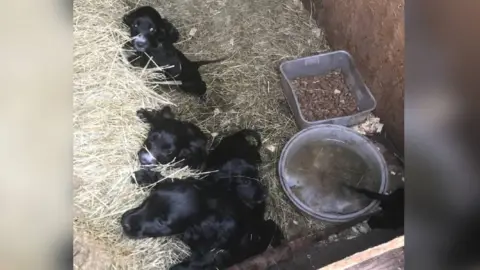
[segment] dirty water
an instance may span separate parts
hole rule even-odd
[[[324,140],[310,143],[306,146],[299,148],[296,152],[291,154],[285,164],[289,164],[285,167],[286,177],[286,183],[296,197],[304,204],[310,208],[313,212],[331,214],[346,214],[353,213],[367,206],[372,201],[361,195],[345,187],[342,183],[371,190],[379,190],[380,182],[377,175],[363,159],[360,155],[355,152],[350,145],[334,140]]]

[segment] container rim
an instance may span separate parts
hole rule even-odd
[[[388,170],[386,162],[381,153],[379,152],[374,144],[364,136],[345,126],[330,124],[320,124],[322,125],[311,126],[304,129],[294,135],[287,143],[282,150],[278,166],[278,173],[281,185],[285,193],[297,208],[311,216],[317,219],[330,222],[347,222],[359,217],[370,211],[380,203],[375,200],[365,207],[364,208],[349,214],[331,214],[314,212],[306,205],[297,198],[286,184],[284,170],[285,172],[285,166],[286,156],[293,142],[294,142],[301,136],[309,132],[312,132],[317,129],[331,129],[349,133],[367,145],[373,152],[376,157],[376,162],[380,165],[381,171],[381,181],[378,193],[385,193],[388,179]]]
[[[337,50],[334,51],[298,58],[282,62],[279,69],[283,77],[289,86],[294,100],[297,108],[298,114],[301,120],[304,123],[310,126],[315,125],[320,125],[325,123],[325,121],[332,121],[354,117],[364,114],[366,112],[371,112],[377,108],[377,102],[367,85],[366,85],[362,76],[358,71],[353,58],[350,53],[344,50]],[[373,101],[373,105],[371,108],[361,111],[356,112],[355,114],[324,119],[313,121],[309,121],[305,119],[300,107],[300,103],[289,78],[285,75],[284,66],[292,62],[296,61],[300,61],[311,57],[332,55],[334,54],[344,54],[347,56],[348,60],[353,67],[353,69],[361,82],[366,89],[366,94],[368,94],[369,99]],[[294,110],[294,107],[289,109]],[[290,108],[292,106],[289,104]]]
[[[353,64],[353,58],[351,54],[347,51],[343,50],[334,50],[336,51],[331,51],[303,57],[297,58],[290,60],[283,61],[280,65],[280,69],[283,74],[284,65],[291,63],[291,62],[303,60],[311,57],[322,56],[324,56],[336,54],[345,54]]]

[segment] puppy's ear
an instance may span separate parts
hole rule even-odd
[[[182,148],[184,149],[180,150],[178,157],[184,159],[182,158],[186,158],[191,154],[191,150],[190,150],[186,148]]]
[[[124,15],[122,21],[126,26],[131,27],[133,23],[134,17],[133,15],[135,14],[136,10],[133,11],[128,13]]]
[[[178,29],[174,27],[172,23],[170,23],[167,19],[163,19],[163,23],[165,28],[167,42],[171,43],[175,43],[179,41],[180,37],[180,35]]]
[[[175,116],[172,110],[169,106],[167,106],[163,107],[160,111],[160,116],[167,119],[174,119],[175,117]]]
[[[137,116],[142,122],[147,123],[152,123],[152,122],[154,118],[154,114],[152,110],[142,108],[142,109],[137,110],[136,113]]]
[[[190,145],[191,149],[204,148],[206,148],[206,141],[202,139],[196,139],[198,140],[194,140],[190,142]]]
[[[134,24],[133,23],[134,19],[138,17],[152,12],[151,10],[151,8],[155,14],[156,10],[151,7],[147,6],[142,6],[132,10],[123,17],[123,23],[130,27]],[[127,2],[127,6],[129,6],[132,8],[135,6],[130,3]]]

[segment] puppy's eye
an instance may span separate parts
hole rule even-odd
[[[155,33],[155,29],[154,28],[150,28],[149,31],[153,33],[154,31]]]
[[[242,184],[246,185],[250,184],[250,181],[247,179],[243,179],[242,182]]]
[[[137,28],[138,26],[138,24],[134,24],[134,27]]]

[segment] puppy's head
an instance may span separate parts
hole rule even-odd
[[[265,203],[267,196],[266,190],[260,182],[256,179],[245,177],[237,176],[233,178],[231,184],[238,197],[242,200],[244,204],[251,208],[255,208],[257,206]]]
[[[183,233],[198,213],[198,207],[199,203],[194,194],[183,191],[164,191],[159,188],[159,190],[154,191],[144,200],[140,206],[129,210],[123,214],[120,221],[124,234],[131,238],[160,237]]]
[[[217,180],[234,177],[238,176],[242,177],[253,178],[255,179],[258,178],[258,170],[257,166],[253,165],[245,160],[240,158],[234,158],[225,162],[218,168],[209,168],[213,170],[217,169],[218,171],[213,175]]]
[[[140,149],[138,153],[139,160],[142,165],[166,164],[172,161],[179,156],[180,152],[178,145],[178,137],[173,133],[166,130],[153,130],[149,132],[147,139],[144,142],[144,148]]]
[[[140,52],[145,52],[149,48],[154,48],[158,46],[157,38],[155,37],[161,33],[161,29],[158,29],[152,20],[148,17],[140,17],[135,19],[134,19],[132,24],[130,28],[132,40],[133,45],[135,49]]]
[[[263,186],[258,180],[258,169],[256,166],[249,163],[245,159],[234,158],[226,162],[215,172],[211,175],[216,183],[220,183],[224,186],[226,185],[228,189],[236,193],[237,196],[249,207],[253,208],[257,205],[264,203],[266,199],[267,195],[266,189]]]
[[[144,148],[139,150],[138,155],[141,165],[167,164],[175,160],[177,166],[190,166],[196,168],[200,167],[206,155],[206,137],[199,128],[190,123],[174,119],[174,115],[169,107],[165,107],[153,115],[146,115],[146,117],[153,118],[151,122],[153,122],[152,128],[149,132],[148,136],[144,143]]]
[[[155,9],[149,6],[143,6],[125,15],[123,21],[130,29],[130,34],[132,38],[132,43],[135,49],[140,52],[144,52],[150,48],[155,48],[159,46],[160,42],[166,40],[170,26]]]
[[[179,142],[178,136],[176,136],[174,126],[174,115],[170,107],[166,106],[154,114],[154,119],[158,127],[151,130],[150,131],[147,138],[144,142],[144,148],[140,149],[138,153],[139,160],[142,165],[166,164],[172,161],[175,157],[179,156],[181,150],[178,146]]]

